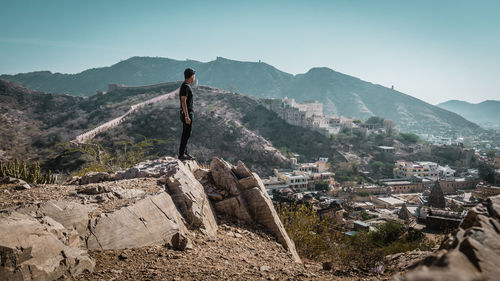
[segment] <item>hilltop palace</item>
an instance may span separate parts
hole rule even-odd
[[[356,124],[353,119],[340,116],[331,116],[323,114],[323,104],[314,100],[310,100],[299,103],[292,99],[286,97],[282,99],[261,99],[260,101],[262,105],[268,109],[277,113],[280,118],[293,125],[311,128],[327,136],[339,133],[342,128],[353,128],[364,131],[365,134],[370,129],[381,129],[379,128],[374,128],[375,125]]]

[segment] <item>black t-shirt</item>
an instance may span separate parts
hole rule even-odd
[[[181,96],[186,96],[186,102],[188,113],[191,112],[193,112],[193,106],[192,108],[193,100],[192,90],[191,87],[185,82],[183,82],[181,86],[179,91],[180,107],[180,108],[182,112],[182,107]]]

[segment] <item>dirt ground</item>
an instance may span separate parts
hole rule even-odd
[[[227,222],[219,226],[219,230],[215,241],[208,241],[200,234],[194,239],[192,248],[184,251],[177,251],[165,245],[152,246],[134,249],[89,251],[89,253],[96,262],[96,267],[93,273],[84,273],[74,280],[236,280],[390,280],[390,274],[379,276],[374,275],[360,277],[359,274],[345,272],[334,268],[330,270],[322,270],[322,263],[304,260],[302,265],[293,262],[287,251],[270,236],[257,230],[250,231]]]
[[[97,262],[93,273],[87,272],[75,277],[71,280],[391,280],[392,273],[388,272],[382,275],[367,274],[362,272],[347,271],[333,265],[331,270],[324,270],[321,262],[307,260],[303,259],[303,264],[298,264],[293,262],[290,254],[273,237],[254,226],[246,225],[239,225],[223,218],[218,218],[219,229],[215,241],[211,241],[201,233],[197,233],[192,242],[192,247],[183,251],[177,251],[167,245],[153,245],[140,248],[116,250],[90,250],[89,255]],[[24,190],[15,190],[13,186],[3,185],[0,188],[0,210],[32,203],[40,203],[48,200],[67,199],[78,201],[82,203],[94,203],[96,196],[83,196],[76,192],[84,186],[72,185],[32,185],[32,189]],[[157,179],[147,178],[109,182],[105,182],[108,187],[116,186],[125,189],[139,189],[147,193],[156,193],[160,188],[157,183]],[[128,199],[116,199],[98,203],[101,212],[116,209],[127,204]],[[100,184],[90,184],[86,187]]]

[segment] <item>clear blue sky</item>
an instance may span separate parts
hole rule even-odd
[[[480,102],[486,99],[500,99],[500,1],[488,0],[416,0],[270,1],[249,0],[245,1],[116,1],[112,0],[90,1],[59,0],[1,1],[0,74],[10,74],[40,70],[67,73],[76,73],[92,67],[108,66],[133,56],[159,56],[182,60],[187,58],[207,62],[219,56],[243,61],[264,61],[283,71],[295,74],[303,73],[316,66],[324,66],[368,81],[386,86],[394,85],[396,89],[433,104],[452,99]]]

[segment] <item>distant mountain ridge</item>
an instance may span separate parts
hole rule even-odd
[[[479,124],[487,128],[491,126],[496,124],[498,127],[500,124],[500,100],[487,100],[480,103],[475,104],[464,101],[456,100],[451,100],[438,104],[437,106],[456,113],[461,115],[467,119],[471,121]]]
[[[301,101],[315,99],[324,104],[325,114],[338,115],[366,119],[372,116],[377,116],[394,120],[403,131],[424,132],[450,132],[458,134],[470,133],[481,130],[479,126],[454,113],[427,103],[398,91],[365,81],[355,77],[340,73],[325,67],[316,67],[303,74],[291,75],[263,62],[249,62],[237,61],[219,57],[215,60],[206,63],[193,60],[183,61],[157,57],[133,57],[111,66],[91,69],[75,74],[52,73],[47,71],[10,75],[2,75],[1,78],[19,83],[31,89],[49,92],[59,92],[77,95],[93,95],[96,91],[107,90],[107,83],[117,83],[129,85],[145,85],[182,80],[182,72],[187,66],[197,70],[197,78],[201,84],[266,98],[282,98],[286,96]]]

